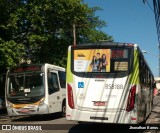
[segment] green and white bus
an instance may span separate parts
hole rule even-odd
[[[154,81],[154,77],[140,49],[136,44],[118,43],[103,42],[98,44],[86,44],[69,46],[68,50],[67,73],[67,78],[66,82],[67,86],[66,93],[66,119],[76,121],[83,122],[91,122],[129,124],[137,124],[143,122],[147,117],[151,111],[152,102],[153,98],[153,90],[155,85]]]
[[[5,92],[6,98],[6,106],[9,117],[10,116],[30,115],[47,114],[59,112],[63,115],[65,114],[66,108],[66,104],[65,106],[66,100],[66,75],[65,68],[46,63],[44,64],[35,64],[21,65],[17,67],[10,69],[7,73]]]

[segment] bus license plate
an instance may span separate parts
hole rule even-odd
[[[30,111],[26,109],[22,109],[21,112],[24,113],[26,113]]]
[[[105,101],[93,101],[93,106],[106,106],[107,102]]]

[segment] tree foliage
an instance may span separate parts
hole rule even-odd
[[[32,63],[42,63],[46,62],[62,66],[66,66],[67,50],[68,46],[73,44],[73,24],[76,28],[76,37],[77,43],[82,43],[95,42],[99,40],[105,40],[112,41],[112,37],[108,35],[100,30],[102,27],[107,26],[105,22],[101,20],[95,15],[96,11],[101,10],[101,9],[97,7],[89,8],[88,5],[83,2],[83,0],[0,0],[0,58],[1,56],[0,65],[0,69],[4,68],[8,68],[17,65],[22,58],[25,60],[31,60]]]

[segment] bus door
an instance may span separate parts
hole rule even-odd
[[[49,112],[51,113],[55,112],[59,112],[61,108],[61,104],[60,89],[58,79],[58,73],[59,72],[52,70],[48,72],[48,93],[49,97],[48,98],[49,108]]]

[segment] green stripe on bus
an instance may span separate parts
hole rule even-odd
[[[68,55],[67,64],[67,75],[66,79],[67,83],[72,82],[73,82],[73,74],[71,72],[71,51],[68,51]]]
[[[132,84],[139,84],[140,83],[139,74],[139,55],[138,50],[135,50],[134,53],[134,61],[132,71],[129,78],[129,83]]]

